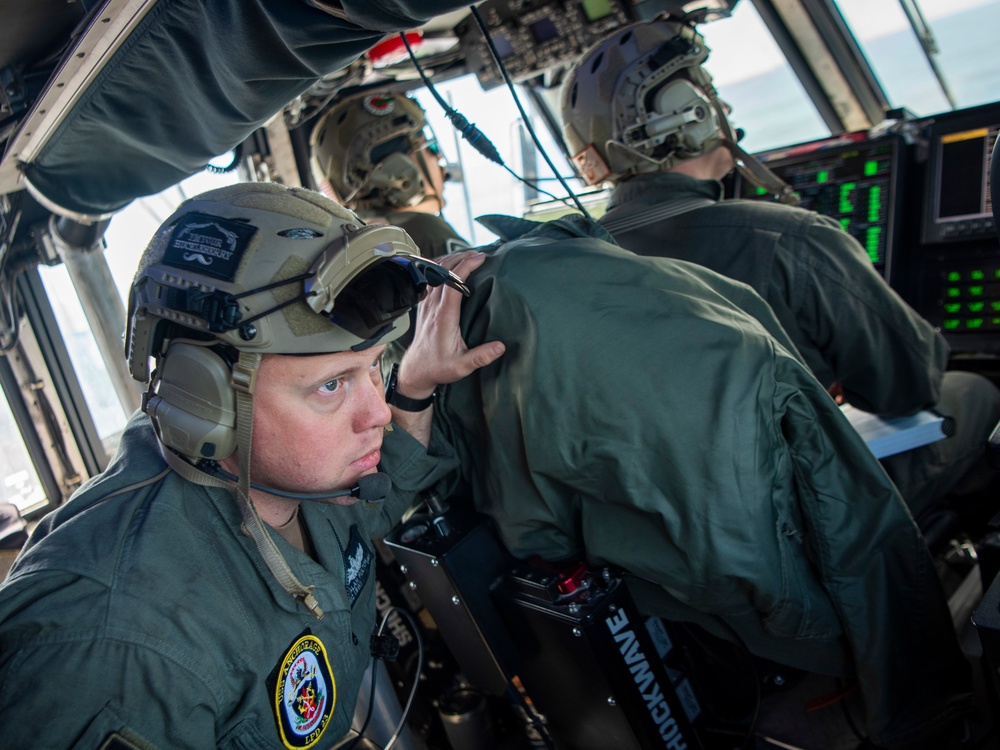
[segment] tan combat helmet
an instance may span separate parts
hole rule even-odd
[[[738,138],[728,116],[727,108],[720,100],[707,70],[702,66],[711,52],[693,25],[666,15],[623,27],[589,49],[574,66],[561,88],[561,110],[565,143],[581,176],[589,185],[619,181],[633,175],[665,171],[683,161],[701,156],[722,145],[733,153],[738,168],[752,183],[764,186],[776,194],[790,196],[792,191],[786,184],[738,146]]]
[[[316,124],[310,138],[312,172],[317,185],[327,180],[340,201],[358,211],[383,212],[408,208],[419,204],[434,188],[425,164],[418,156],[423,149],[434,148],[433,140],[425,136],[426,119],[423,109],[415,100],[402,94],[379,92],[351,97],[335,104]]]

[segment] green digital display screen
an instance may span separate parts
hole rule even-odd
[[[776,152],[774,160],[766,163],[800,198],[800,206],[834,219],[863,246],[872,262],[881,274],[886,271],[894,238],[892,226],[896,209],[893,198],[899,175],[895,168],[897,140],[887,138],[883,140],[853,141],[847,144],[837,141],[828,146],[824,144],[807,144],[800,149],[790,149],[790,153]],[[770,194],[762,196],[750,189],[748,180],[740,179],[739,197],[770,199]]]
[[[584,15],[589,22],[594,22],[602,19],[612,14],[613,10],[612,3],[608,0],[582,0],[581,5]]]

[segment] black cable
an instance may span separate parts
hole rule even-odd
[[[376,660],[373,656],[371,663],[371,685],[368,708],[366,717],[362,725],[357,734],[349,744],[337,750],[352,750],[357,744],[363,736],[373,715],[374,701],[376,684],[377,664]]]
[[[386,613],[383,618],[382,624],[379,629],[380,634],[390,614],[396,612],[404,616],[409,622],[417,644],[417,654],[418,658],[412,686],[406,704],[403,708],[400,720],[384,750],[391,750],[405,724],[412,706],[420,680],[423,668],[424,654],[424,646],[419,626],[410,612],[398,607],[391,607]]]
[[[552,741],[544,724],[540,721],[535,712],[525,699],[519,690],[515,687],[513,683],[508,683],[507,690],[509,699],[513,702],[523,711],[526,718],[538,731],[539,736],[548,750],[556,750],[555,746]]]
[[[503,160],[496,148],[474,124],[468,122],[466,118],[445,102],[427,76],[417,58],[403,32],[399,34],[424,84],[444,111],[445,115],[460,132],[465,139],[480,153],[489,160],[499,165],[504,166]]]
[[[406,723],[420,680],[420,676],[423,670],[424,652],[424,646],[419,626],[411,614],[405,610],[398,607],[390,607],[385,613],[379,626],[377,633],[381,635],[391,613],[396,612],[404,616],[409,622],[414,635],[417,646],[417,665],[412,687],[399,721],[394,730],[393,734],[382,750],[389,750],[394,745]],[[373,711],[375,691],[375,679],[377,671],[377,659],[372,658],[372,675],[368,709],[365,720],[356,737],[351,740],[350,744],[336,749],[338,750],[352,750],[363,736],[371,720]],[[376,747],[381,748],[369,738],[368,742]]]
[[[847,700],[840,700],[841,708],[847,723],[851,731],[860,742],[859,749],[864,750],[874,749],[874,747],[868,738],[859,728],[850,713]],[[838,688],[843,688],[842,683],[838,680]]]
[[[518,97],[513,83],[494,43],[488,29],[477,8],[472,5],[471,12],[480,28],[489,47],[494,60],[504,79],[511,93],[515,103],[538,150],[547,164],[582,214],[592,220],[589,213],[564,179],[559,175],[558,171],[540,142]]]
[[[566,202],[568,198],[561,198],[543,189],[536,184],[513,171],[503,160],[495,146],[485,134],[459,112],[449,105],[437,91],[432,82],[427,76],[404,34],[399,34],[423,83],[441,107],[446,117],[472,147],[487,159],[502,167],[518,180],[540,193],[558,201]],[[580,210],[589,217],[586,211],[560,175],[556,174],[556,178],[561,182]],[[540,149],[537,138],[515,94],[515,101],[524,118],[527,129]],[[542,154],[555,174],[555,168],[543,150]]]

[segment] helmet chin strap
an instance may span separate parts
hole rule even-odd
[[[722,144],[733,154],[737,169],[743,177],[753,184],[763,188],[777,197],[780,203],[794,206],[800,203],[799,197],[792,188],[753,156],[744,151],[737,143],[726,140]]]
[[[799,198],[792,188],[756,158],[749,154],[738,145],[738,138],[732,127],[725,109],[713,88],[711,91],[706,92],[719,117],[721,136],[721,143],[733,156],[737,169],[743,177],[755,185],[763,188],[778,198],[779,202],[789,205],[799,205]]]
[[[238,432],[239,482],[236,495],[244,517],[244,527],[252,538],[267,567],[277,581],[288,593],[301,602],[319,619],[323,617],[323,612],[312,593],[314,586],[301,583],[292,571],[269,534],[250,496],[250,464],[253,424],[253,410],[252,393],[262,354],[241,351],[238,362],[233,367],[232,382],[236,394],[237,428]]]

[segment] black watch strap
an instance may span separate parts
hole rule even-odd
[[[393,364],[386,386],[385,393],[385,399],[387,404],[394,406],[404,411],[415,412],[423,411],[428,408],[433,404],[436,393],[432,393],[429,397],[422,399],[415,399],[407,397],[397,391],[399,364]]]

